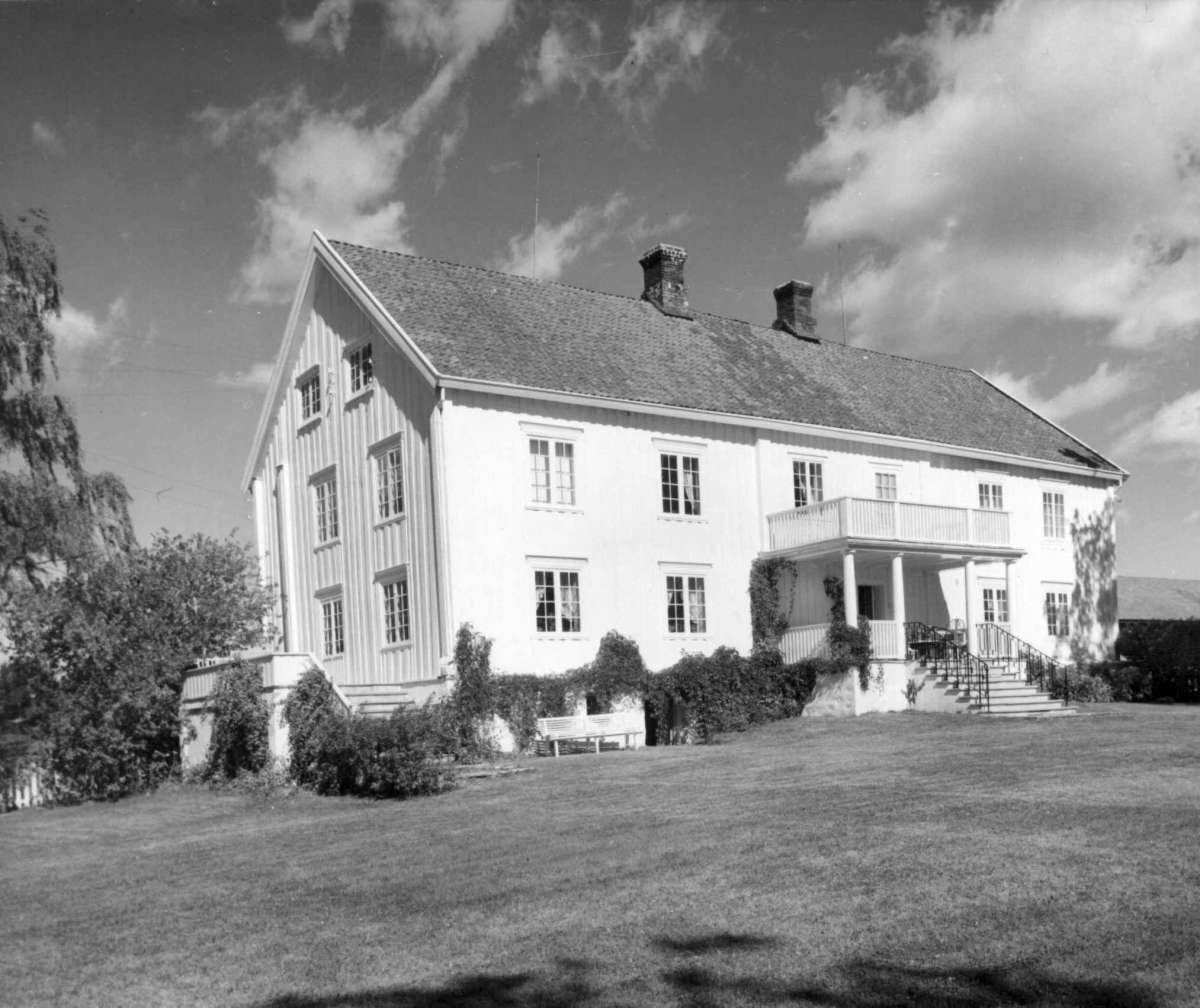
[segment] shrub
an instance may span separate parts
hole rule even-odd
[[[1200,620],[1152,621],[1123,625],[1116,644],[1117,653],[1149,676],[1149,699],[1192,701],[1200,700]]]
[[[493,692],[493,682],[490,664],[491,640],[473,630],[471,624],[465,623],[459,628],[455,651],[455,660],[457,675],[454,692],[450,701],[458,728],[459,747],[467,759],[488,759],[495,755],[487,727],[496,707]]]
[[[458,734],[445,704],[432,702],[421,708],[398,709],[386,720],[355,717],[350,722],[354,779],[354,793],[370,797],[400,799],[443,792],[452,788],[455,782],[453,761],[458,745]]]
[[[243,771],[254,773],[264,769],[269,759],[268,735],[269,709],[263,695],[260,669],[254,664],[238,661],[232,664],[218,679],[211,698],[212,733],[204,775],[208,778],[218,777],[233,778]]]
[[[289,766],[292,777],[299,785],[316,789],[319,793],[340,792],[340,785],[326,774],[331,754],[345,747],[347,741],[344,723],[347,717],[330,681],[319,668],[313,667],[305,671],[283,705],[283,717],[289,728]]]
[[[524,751],[532,747],[537,731],[536,723],[539,718],[564,716],[569,713],[567,701],[568,683],[565,676],[510,675],[493,677],[492,694],[495,711],[508,725],[512,731],[519,750]]]
[[[818,672],[827,663],[807,662],[785,665],[777,652],[763,649],[744,659],[734,648],[721,647],[708,656],[698,654],[686,655],[674,665],[650,678],[646,699],[647,714],[658,724],[658,743],[689,740],[708,742],[719,733],[744,730],[753,724],[799,715],[809,696]],[[684,713],[684,724],[673,725],[674,715],[681,708]]]
[[[1053,667],[1049,676],[1049,693],[1052,698],[1062,699],[1068,702],[1112,702],[1113,696],[1109,684],[1105,679],[1086,670],[1073,665]]]
[[[637,644],[614,630],[610,630],[601,640],[596,657],[591,663],[568,673],[566,677],[569,692],[582,693],[592,698],[595,706],[589,713],[612,713],[614,701],[627,697],[641,698],[645,691],[648,672]]]
[[[1089,667],[1089,671],[1106,681],[1110,688],[1113,700],[1119,702],[1130,702],[1145,701],[1152,698],[1153,680],[1149,673],[1136,665],[1113,661],[1095,663]]]

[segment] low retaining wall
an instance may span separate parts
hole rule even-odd
[[[184,674],[180,709],[182,733],[180,748],[183,769],[201,766],[206,760],[212,733],[212,722],[209,699],[221,674],[237,661],[257,666],[261,675],[263,692],[269,708],[268,736],[269,752],[273,759],[284,760],[288,759],[288,727],[282,716],[283,704],[305,672],[312,668],[324,670],[319,661],[310,653],[260,653],[243,654],[206,662]],[[349,705],[339,689],[334,685],[334,691],[348,710]]]

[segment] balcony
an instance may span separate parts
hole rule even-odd
[[[1010,546],[1009,512],[849,497],[844,497],[768,515],[769,547],[772,551],[789,549],[842,540],[859,540],[874,542],[1006,548]]]

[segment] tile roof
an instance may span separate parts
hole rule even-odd
[[[444,376],[893,435],[1119,473],[1118,467],[969,371],[830,342],[805,341],[780,331],[701,312],[692,320],[668,317],[646,301],[498,272],[332,241],[331,246]]]
[[[1167,620],[1200,619],[1200,580],[1120,576],[1118,580],[1118,619],[1123,620]]]

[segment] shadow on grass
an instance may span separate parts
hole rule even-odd
[[[845,960],[811,980],[799,969],[793,977],[766,978],[755,967],[738,971],[726,953],[752,952],[780,945],[778,939],[724,932],[684,939],[661,937],[652,946],[674,960],[652,976],[627,976],[614,966],[577,959],[557,959],[555,971],[471,975],[431,987],[400,986],[328,995],[285,995],[257,1004],[255,1008],[530,1008],[659,1003],[701,1008],[742,1005],[806,1005],[824,1008],[979,1008],[983,1006],[1052,1005],[1062,1008],[1161,1008],[1162,1001],[1144,985],[1116,981],[1063,979],[1031,966],[1016,964],[974,969],[940,969],[899,965],[862,959]],[[701,962],[703,956],[722,954],[723,961],[710,967]],[[630,1000],[620,996],[621,991],[635,991]]]

